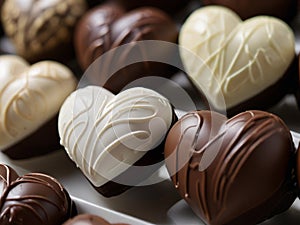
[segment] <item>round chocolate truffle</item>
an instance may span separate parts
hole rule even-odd
[[[124,192],[133,186],[137,186],[160,168],[163,164],[163,153],[165,137],[172,124],[176,121],[176,117],[173,108],[167,99],[158,93],[152,90],[138,87],[125,90],[121,92],[116,96],[104,88],[96,86],[90,86],[77,90],[70,95],[61,108],[59,115],[59,131],[61,142],[69,156],[73,160],[97,191],[106,197],[110,197],[118,195]]]
[[[3,185],[0,201],[0,223],[3,225],[13,225],[17,224],[28,225],[32,224],[39,225],[60,225],[74,215],[76,210],[67,192],[57,180],[47,175],[39,173],[30,173],[19,177],[14,170],[7,166],[0,164],[0,181]]]
[[[27,158],[44,154],[56,150],[60,149],[57,121],[58,112],[65,99],[76,88],[76,80],[72,72],[65,66],[59,63],[52,61],[42,61],[31,66],[24,60],[18,56],[8,55],[4,55],[0,57],[0,68],[1,66],[0,79],[0,150],[12,158],[16,159]]]
[[[114,224],[116,223],[112,224],[110,223],[106,220],[101,217],[95,215],[89,214],[81,214],[69,220],[62,225],[66,225],[102,225],[129,225],[127,224],[120,223]]]
[[[127,84],[139,78],[147,76],[169,76],[174,74],[174,68],[163,63],[149,61],[148,57],[156,54],[158,59],[163,56],[166,58],[174,57],[174,51],[159,46],[162,43],[157,43],[156,49],[151,51],[147,50],[147,42],[143,46],[137,44],[141,41],[150,40],[176,43],[178,32],[176,25],[166,14],[159,10],[154,8],[141,8],[125,13],[122,9],[112,5],[102,5],[90,11],[81,19],[76,28],[75,37],[75,48],[78,61],[83,70],[87,69],[97,58],[107,52],[110,52],[93,64],[93,73],[86,76],[92,85],[103,86],[114,93],[118,93]],[[111,72],[116,68],[120,69],[115,73]],[[133,63],[126,63],[132,59]]]
[[[290,131],[281,119],[275,115],[262,111],[249,111],[241,113],[229,119],[218,113],[211,111],[195,111],[185,115],[172,127],[167,137],[165,148],[165,161],[173,182],[180,194],[198,216],[208,225],[239,224],[251,225],[256,224],[288,209],[295,200],[296,194],[294,167],[295,155],[295,148]]]
[[[235,11],[242,19],[246,19],[254,16],[263,15],[268,15],[277,17],[286,21],[290,21],[297,15],[297,10],[298,0],[241,0],[202,0],[204,5],[220,5],[225,6]]]
[[[69,53],[71,56],[73,30],[76,23],[86,9],[86,4],[85,0],[42,0],[38,1],[32,0],[10,0],[4,2],[2,10],[2,21],[6,35],[11,39],[15,46],[17,53],[28,61],[33,62],[39,61],[43,59],[53,59],[63,61],[65,61]]]

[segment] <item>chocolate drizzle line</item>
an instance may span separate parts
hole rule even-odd
[[[295,154],[295,148],[289,130],[280,118],[270,113],[254,110],[239,114],[229,120],[217,113],[206,111],[191,112],[186,115],[173,126],[167,138],[165,149],[165,154],[167,158],[174,154],[174,160],[166,160],[168,170],[173,173],[172,180],[182,197],[190,204],[192,209],[209,225],[240,224],[236,221],[247,221],[246,225],[260,222],[287,209],[293,202],[296,196],[294,184],[293,165]],[[267,171],[262,171],[263,175],[256,178],[256,174],[250,169],[263,168],[264,160],[266,164],[271,163],[272,167],[267,167]],[[256,189],[266,194],[258,194],[244,185],[253,185],[258,188],[261,184],[262,189]],[[204,170],[200,164],[208,158],[210,163]],[[243,205],[243,199],[247,192],[251,200]],[[273,170],[280,172],[275,179],[270,177]],[[267,183],[254,184],[260,179],[265,179],[269,181],[262,180]],[[210,160],[207,155],[215,157]],[[242,208],[235,208],[238,204]]]

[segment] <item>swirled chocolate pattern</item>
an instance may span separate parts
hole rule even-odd
[[[65,148],[69,156],[77,165],[97,190],[102,194],[108,197],[119,194],[132,186],[137,185],[161,166],[163,159],[163,149],[164,139],[175,119],[172,107],[167,99],[158,93],[152,90],[139,87],[128,89],[115,96],[104,88],[95,86],[89,86],[82,89],[78,89],[69,96],[61,108],[59,116],[59,132],[62,144]]]
[[[25,0],[11,0],[9,1],[5,1],[2,12],[2,21],[6,33],[12,40],[16,48],[18,54],[30,61],[37,61],[50,57],[55,53],[58,57],[72,41],[72,35],[74,26],[86,9],[86,2],[83,0],[67,0],[63,1],[57,0]],[[60,54],[56,53],[59,49]]]
[[[0,88],[0,148],[2,151],[6,150],[29,136],[41,127],[58,113],[60,107],[65,99],[75,88],[76,84],[76,80],[73,74],[68,68],[61,64],[51,61],[43,61],[30,66],[22,59],[17,56],[0,56],[0,63],[1,67]],[[25,151],[30,151],[30,149],[26,149]]]
[[[0,223],[3,225],[60,225],[72,216],[75,211],[73,204],[67,192],[57,180],[47,175],[39,173],[30,173],[19,177],[15,171],[6,165],[0,164],[0,181],[2,186],[0,202]]]
[[[154,50],[149,50],[146,45],[137,45],[138,41],[153,40],[175,43],[177,40],[178,31],[176,25],[167,14],[157,9],[148,7],[141,8],[125,13],[122,8],[112,5],[101,5],[87,13],[79,22],[76,28],[75,37],[75,45],[78,61],[83,70],[87,69],[97,58],[107,52],[106,57],[102,57],[93,68],[92,74],[87,75],[91,85],[96,85],[103,86],[109,90],[116,94],[127,84],[139,78],[147,76],[160,76],[167,77],[175,72],[170,66],[159,62],[161,61],[150,62],[149,58],[156,56],[157,59],[164,58],[167,62],[167,58],[174,57],[173,49],[168,49],[158,43]],[[113,49],[117,51],[108,51]],[[122,46],[124,48],[116,48]],[[118,70],[114,71],[115,67]]]
[[[254,98],[266,90],[271,89],[270,93],[260,96],[260,101],[254,101],[243,106],[243,110],[263,108],[275,103],[287,93],[289,85],[281,80],[288,76],[290,77],[296,75],[288,71],[295,57],[295,41],[294,34],[290,27],[282,21],[276,18],[264,16],[254,17],[242,22],[240,18],[232,11],[224,7],[216,6],[208,6],[200,9],[191,14],[184,24],[180,32],[179,39],[179,43],[183,47],[180,52],[185,67],[190,78],[196,87],[200,89],[211,104],[211,107],[219,111],[224,111],[240,106],[245,102]]]
[[[174,184],[180,194],[187,202],[196,214],[209,225],[231,225],[244,224],[249,225],[256,224],[289,208],[296,198],[294,175],[295,148],[289,130],[280,118],[272,114],[261,111],[248,111],[240,114],[228,120],[220,114],[208,111],[198,111],[189,113],[182,118],[173,126],[168,135],[165,146],[165,153],[166,163]]]

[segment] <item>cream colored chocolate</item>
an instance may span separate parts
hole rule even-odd
[[[12,40],[19,55],[29,60],[34,60],[39,59],[39,56],[45,52],[49,51],[62,44],[66,44],[72,41],[72,31],[77,21],[86,10],[86,4],[85,0],[38,0],[40,1],[32,0],[10,0],[4,2],[2,10],[2,22],[6,33]]]
[[[159,94],[152,90],[138,87],[129,89],[122,92],[115,96],[104,88],[93,86],[89,86],[83,89],[79,89],[70,95],[61,108],[59,116],[59,132],[62,144],[65,148],[69,156],[78,166],[94,186],[99,187],[119,175],[131,166],[149,151],[153,149],[159,145],[165,136],[172,122],[172,108],[168,100]]]
[[[4,150],[9,147],[15,144],[35,131],[56,114],[59,110],[66,97],[76,88],[76,81],[74,75],[68,68],[61,64],[51,61],[43,61],[30,66],[21,58],[17,56],[0,56],[0,67],[1,65],[0,80],[0,150]]]
[[[208,6],[195,11],[186,21],[183,26],[180,33],[179,42],[181,46],[181,57],[185,67],[191,79],[196,86],[201,89],[205,96],[217,110],[224,110],[233,107],[253,97],[268,87],[276,83],[284,74],[293,60],[295,55],[295,43],[293,31],[281,20],[271,17],[264,16],[254,17],[243,22],[240,19],[234,12],[226,8],[218,6]]]

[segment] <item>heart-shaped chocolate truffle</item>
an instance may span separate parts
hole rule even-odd
[[[229,119],[218,113],[211,111],[195,111],[185,115],[172,127],[166,139],[165,150],[166,165],[176,188],[197,215],[208,225],[251,225],[256,224],[288,209],[294,201],[296,196],[294,175],[295,149],[289,129],[279,117],[263,111],[249,111],[241,113]]]
[[[38,0],[11,0],[5,2],[2,9],[2,22],[6,33],[13,43],[19,56],[21,56],[30,61],[38,61],[44,59],[48,59],[65,60],[66,55],[71,53],[72,38],[74,27],[80,17],[82,16],[86,9],[86,4],[85,0]]]
[[[270,106],[278,102],[287,92],[290,86],[289,82],[293,82],[297,72],[289,71],[295,57],[295,43],[293,31],[282,21],[276,18],[263,16],[251,18],[243,22],[234,12],[224,7],[216,6],[208,6],[195,11],[186,21],[183,26],[180,33],[179,42],[182,48],[180,54],[189,77],[193,83],[203,94],[208,101],[212,109],[236,113],[249,109],[262,109]]]
[[[59,132],[61,139],[61,143],[65,148],[69,156],[77,165],[97,190],[103,195],[108,197],[120,194],[131,187],[137,185],[143,181],[163,165],[163,150],[165,136],[176,118],[172,107],[167,99],[153,90],[138,87],[125,90],[116,96],[102,87],[94,86],[89,86],[82,89],[78,89],[69,96],[61,108],[59,116]]]
[[[84,71],[99,57],[108,52],[94,68],[92,74],[87,75],[92,85],[102,86],[116,94],[127,84],[139,78],[147,76],[169,76],[174,74],[175,68],[160,61],[163,57],[166,63],[168,58],[174,57],[174,49],[165,46],[166,42],[176,43],[178,33],[176,25],[168,15],[158,9],[147,7],[134,10],[127,13],[121,8],[114,5],[107,4],[95,8],[85,14],[79,22],[76,28],[75,35],[75,48],[78,61]],[[145,41],[144,44],[137,44],[146,40],[156,40],[156,45],[150,47]],[[150,60],[149,58],[157,59],[157,61]],[[110,71],[117,69],[114,73]],[[115,51],[108,51],[113,49]],[[116,48],[122,46],[122,48]]]
[[[1,69],[0,76],[0,149],[13,158],[25,158],[41,154],[48,150],[59,149],[59,139],[57,129],[57,118],[55,118],[62,104],[66,98],[76,87],[76,80],[73,74],[68,68],[61,64],[51,61],[42,61],[31,66],[20,57],[11,55],[0,56],[0,65]],[[50,126],[43,126],[46,124]]]
[[[107,221],[104,219],[98,216],[90,214],[81,214],[69,220],[62,225],[127,225],[129,224],[124,224],[122,223],[112,224]]]
[[[67,191],[63,187],[56,179],[47,175],[39,173],[30,173],[19,177],[15,171],[6,165],[0,164],[0,186],[2,186],[1,190],[0,207],[0,225],[60,225],[72,216],[73,216],[76,211]]]

